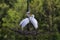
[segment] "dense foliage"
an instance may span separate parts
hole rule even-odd
[[[39,26],[38,31],[43,33],[37,35],[36,37],[31,35],[27,35],[26,37],[26,35],[22,35],[10,30],[9,28],[13,28],[17,30],[21,30],[20,25],[19,27],[19,22],[26,17],[27,5],[27,0],[0,0],[0,40],[60,40],[60,0],[30,0],[30,6],[31,14],[34,14],[36,19],[38,20]],[[31,24],[31,26],[32,26],[32,25]],[[30,27],[30,29],[31,29],[31,28]]]

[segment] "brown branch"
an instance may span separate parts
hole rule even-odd
[[[30,31],[24,30],[26,31],[18,30],[17,30],[10,28],[9,29],[22,35],[36,35],[40,33],[36,31]]]

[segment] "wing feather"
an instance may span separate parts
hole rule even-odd
[[[29,23],[29,19],[27,18],[26,18],[22,20],[19,25],[22,25],[20,26],[24,27]]]
[[[31,18],[30,20],[33,25],[35,28],[36,30],[38,27],[38,23],[36,19],[35,18]]]

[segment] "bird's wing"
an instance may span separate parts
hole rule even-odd
[[[26,18],[22,20],[19,25],[22,25],[20,26],[24,27],[29,23],[29,19],[27,18]]]
[[[38,27],[38,23],[36,19],[35,18],[31,18],[30,20],[33,25],[35,28],[36,30]]]

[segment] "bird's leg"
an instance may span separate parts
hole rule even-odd
[[[34,28],[35,32],[35,33],[37,36],[38,28]]]
[[[23,32],[23,27],[21,27],[21,28]]]
[[[36,33],[37,36],[38,31],[39,30],[35,29]]]

